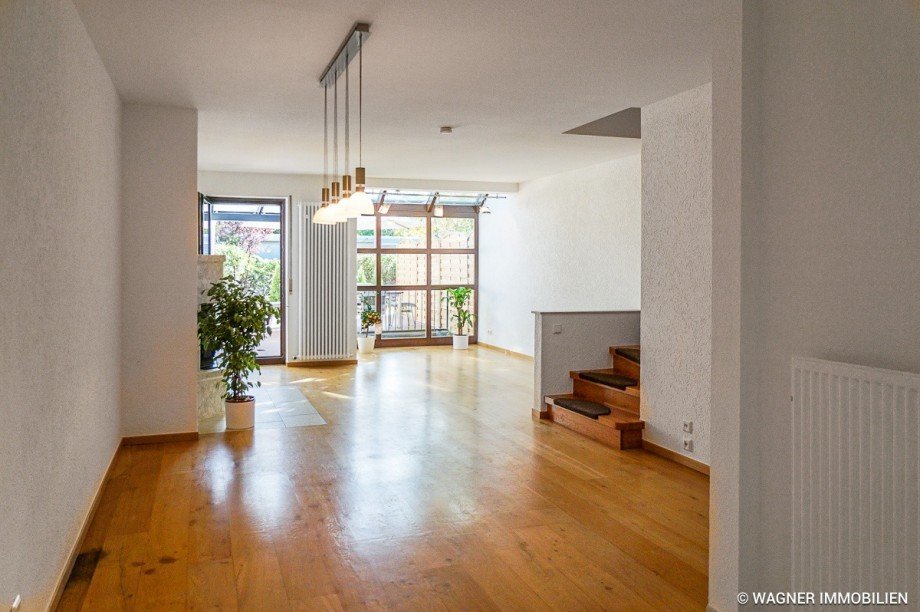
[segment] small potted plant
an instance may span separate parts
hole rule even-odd
[[[381,322],[380,314],[371,308],[367,308],[361,312],[361,325],[362,335],[358,337],[358,349],[359,353],[364,354],[371,353],[374,349],[376,338]],[[374,334],[370,333],[371,328],[373,328]]]
[[[468,310],[473,290],[468,287],[459,287],[446,290],[448,306],[448,312],[453,303],[454,312],[451,316],[451,319],[456,322],[456,332],[453,336],[453,348],[456,350],[463,350],[468,348],[469,341],[469,337],[466,332],[471,329],[475,318],[474,314]]]
[[[212,307],[202,310],[199,319],[199,337],[203,345],[219,351],[218,361],[225,389],[226,424],[228,429],[247,429],[253,427],[255,399],[246,392],[254,385],[248,379],[250,373],[261,370],[256,360],[258,346],[264,337],[271,334],[270,322],[273,317],[280,316],[278,310],[264,297],[231,276],[226,276],[212,285],[207,292]]]

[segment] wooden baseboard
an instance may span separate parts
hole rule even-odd
[[[309,368],[315,368],[332,367],[354,365],[358,363],[358,359],[340,359],[336,360],[325,360],[303,361],[294,361],[284,364],[288,367]]]
[[[181,432],[162,434],[138,436],[127,436],[123,438],[121,444],[124,446],[165,443],[185,441],[195,441],[199,439],[199,435],[196,430],[195,432]]]
[[[476,344],[481,347],[499,352],[517,358],[529,361],[533,361],[535,359],[532,356],[517,352],[497,346],[486,343],[480,341]]]
[[[100,502],[105,485],[111,474],[121,445],[117,445],[112,455],[105,471],[95,490],[89,509],[83,516],[76,539],[72,544],[64,566],[59,574],[48,605],[46,609],[55,610],[59,603],[69,579],[83,542]]]
[[[710,467],[701,462],[649,441],[642,439],[642,448],[647,451],[675,462],[708,476],[710,473]]]

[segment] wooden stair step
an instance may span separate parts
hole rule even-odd
[[[640,347],[627,347],[623,346],[621,347],[611,347],[611,354],[615,356],[619,356],[629,360],[638,365],[642,364],[640,360],[641,354]]]
[[[571,397],[560,397],[555,399],[554,405],[559,406],[590,418],[597,419],[601,416],[610,415],[612,411],[609,407],[603,404]]]
[[[613,407],[582,400],[569,394],[544,397],[547,410],[541,417],[609,446],[620,449],[641,448],[641,433],[645,423],[636,416]],[[562,405],[566,404],[579,406],[585,403],[597,405],[596,410],[605,410],[606,414],[595,417],[586,416]]]
[[[576,375],[573,379],[572,395],[576,398],[613,406],[631,413],[638,415],[640,408],[640,392],[638,388],[628,387],[623,390],[586,380]]]
[[[613,371],[619,374],[636,379],[640,379],[641,368],[639,361],[639,352],[640,350],[638,346],[613,346],[609,348],[609,352],[612,358]]]
[[[618,389],[622,391],[630,387],[635,387],[639,384],[638,380],[617,373],[611,369],[606,369],[602,370],[595,370],[581,371],[577,372],[580,378],[593,382]]]

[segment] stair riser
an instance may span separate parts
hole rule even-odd
[[[638,380],[640,380],[640,371],[641,369],[639,365],[627,359],[617,355],[613,355],[613,368],[616,373]]]
[[[550,420],[559,425],[614,448],[623,450],[641,448],[641,430],[627,430],[621,431],[590,418],[556,407],[548,406]]]
[[[638,397],[618,390],[613,388],[579,379],[573,379],[573,392],[575,397],[599,403],[606,403],[617,407],[623,410],[634,414],[639,415],[640,406]]]

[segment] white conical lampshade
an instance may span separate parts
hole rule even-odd
[[[327,207],[329,211],[329,217],[333,223],[338,223],[347,221],[348,217],[347,212],[345,208],[346,202],[345,200],[341,200],[337,203],[331,204]]]
[[[350,196],[350,207],[356,211],[358,215],[373,215],[375,211],[373,198],[363,191],[357,191]]]
[[[329,206],[324,206],[316,210],[312,218],[312,224],[331,225],[336,224],[336,221],[330,213]]]
[[[353,218],[357,218],[361,213],[357,209],[353,200],[354,194],[339,201],[339,205],[342,209],[342,213],[344,219]]]

